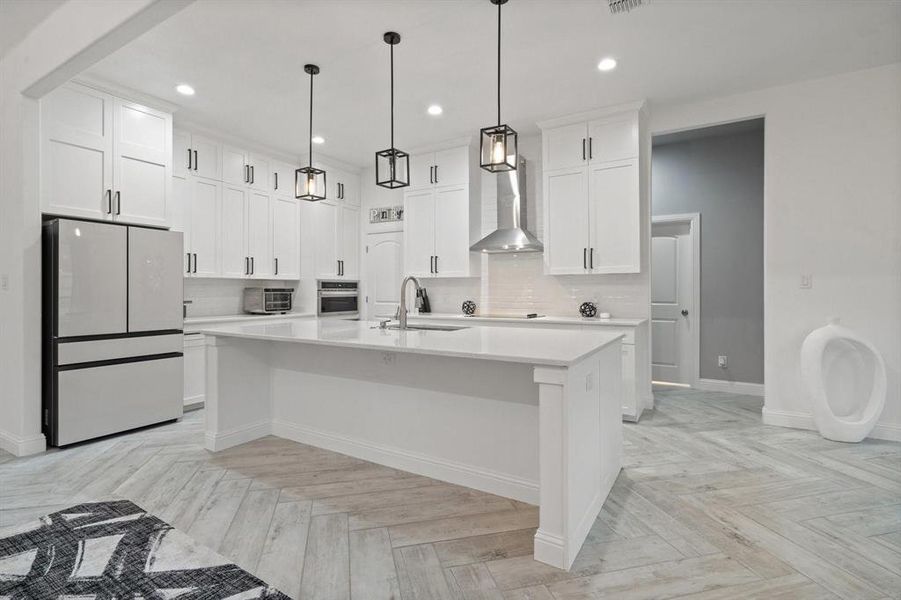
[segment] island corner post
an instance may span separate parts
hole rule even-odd
[[[236,337],[220,330],[206,331],[207,385],[205,446],[214,453],[270,434],[428,477],[537,505],[540,522],[534,540],[534,559],[567,571],[572,565],[622,466],[622,416],[621,343],[617,335],[571,364],[531,364],[485,359],[334,345],[321,345],[295,340]],[[386,353],[391,355],[391,368],[385,369]]]

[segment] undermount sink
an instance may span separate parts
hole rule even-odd
[[[464,327],[441,325],[408,325],[405,330],[441,331],[456,331],[468,328]],[[387,325],[387,329],[398,330],[402,328],[397,324]]]

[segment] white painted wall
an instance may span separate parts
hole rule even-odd
[[[0,60],[0,241],[0,282],[7,281],[5,288],[0,287],[0,448],[21,455],[39,452],[46,447],[40,424],[41,398],[41,278],[41,222],[37,183],[39,179],[38,142],[38,104],[36,99],[187,5],[190,0],[123,0],[116,2],[81,0],[63,4],[38,25]]]
[[[874,435],[901,440],[901,206],[901,63],[716,99],[677,105],[651,106],[651,133],[661,133],[765,115],[765,373],[766,391],[764,419],[767,423],[798,427],[812,427],[811,410],[803,394],[799,374],[799,347],[808,333],[836,315],[881,350],[888,370],[889,390],[885,409]],[[799,289],[801,273],[813,275],[813,289]]]

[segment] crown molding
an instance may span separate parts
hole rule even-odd
[[[620,114],[634,112],[642,113],[646,111],[647,104],[645,100],[637,101],[604,107],[547,119],[536,122],[537,125],[541,130],[582,122],[614,116]]]

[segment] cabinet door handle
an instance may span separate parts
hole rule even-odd
[[[439,173],[438,169],[438,165],[436,165],[434,166],[435,172],[435,183],[437,184],[439,181],[439,177],[438,173]],[[436,263],[437,261],[437,255],[436,257]]]
[[[193,273],[197,273],[197,254],[195,253],[193,254],[194,262]]]
[[[587,269],[587,248],[583,248],[583,269]]]
[[[248,275],[249,273],[249,257],[245,257],[245,275]]]
[[[435,259],[435,274],[437,274],[439,273],[439,269],[438,262],[439,258],[436,254]]]
[[[255,272],[254,257],[250,257],[250,273],[252,276]]]
[[[186,253],[187,259],[187,268],[186,273],[191,273],[191,253]]]
[[[244,179],[244,183],[249,183],[249,167],[248,165],[244,165],[244,175],[245,175]]]
[[[250,166],[250,183],[253,184],[255,183],[255,171],[254,166]]]
[[[279,270],[278,265],[278,260],[277,256],[274,260],[274,266],[275,270],[274,274],[277,275],[278,275]]]
[[[432,166],[430,166],[430,184],[434,183],[433,175],[433,171],[434,167]]]
[[[190,148],[187,150],[188,160],[188,167],[187,165],[188,170],[192,170],[193,166],[192,165],[192,151]]]
[[[273,173],[274,177],[274,190],[278,191],[278,173],[276,172]]]
[[[115,194],[116,198],[116,215],[120,215],[121,213],[121,196],[120,191],[117,190]]]
[[[110,189],[106,190],[107,202],[107,213],[110,214],[112,213],[112,191],[113,190]]]
[[[593,138],[589,136],[589,160],[593,160]]]
[[[434,273],[434,256],[432,255],[430,255],[430,273]]]
[[[594,249],[592,248],[594,247],[590,248],[589,257],[589,268],[593,270],[593,255]]]
[[[198,169],[198,154],[197,150],[193,150],[194,158],[194,171],[196,172]]]
[[[582,140],[582,160],[584,161],[586,158],[586,141],[584,137]]]

